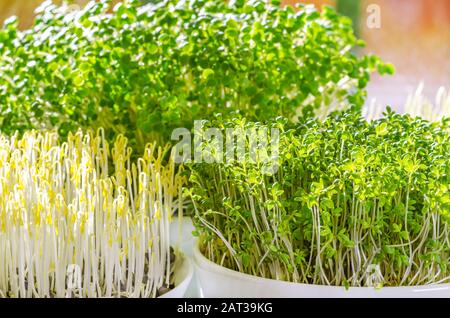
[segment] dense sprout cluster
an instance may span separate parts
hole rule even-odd
[[[191,179],[194,188],[188,192],[193,199],[202,251],[210,260],[236,270],[264,277],[305,283],[346,286],[388,286],[417,285],[450,282],[450,137],[448,133],[448,123],[433,123],[388,112],[385,118],[368,123],[356,113],[350,112],[321,121],[307,120],[291,128],[281,121],[272,125],[281,129],[278,171],[272,175],[263,174],[260,164],[245,162],[238,164],[198,164],[193,166]]]
[[[174,163],[163,164],[164,152],[148,146],[144,156],[135,163],[130,160],[131,151],[124,137],[119,137],[111,149],[101,134],[69,134],[67,142],[61,144],[56,134],[31,131],[19,139],[16,133],[13,137],[0,136],[0,297],[154,297],[171,286],[174,261],[170,254],[169,221],[177,205],[177,200],[184,178],[176,173]],[[114,163],[110,168],[110,158]]]
[[[90,2],[84,9],[71,11],[69,6],[57,6],[48,1],[41,6],[33,26],[30,30],[18,31],[16,19],[8,19],[0,33],[0,122],[3,133],[12,133],[16,130],[57,127],[62,136],[82,126],[104,127],[109,138],[121,133],[126,135],[132,144],[142,149],[147,141],[167,141],[173,128],[180,127],[190,128],[194,119],[208,119],[216,113],[228,114],[238,110],[247,117],[263,121],[281,115],[294,119],[299,115],[316,113],[323,116],[334,110],[344,108],[349,104],[362,105],[366,94],[365,89],[371,72],[377,69],[381,73],[392,73],[392,67],[382,63],[374,56],[357,57],[351,50],[362,43],[354,36],[350,20],[337,14],[329,7],[318,13],[313,6],[301,6],[296,10],[291,7],[281,7],[278,2],[252,1],[193,0],[189,1],[167,0],[143,7],[140,1],[132,0],[121,2],[112,9],[108,0]]]

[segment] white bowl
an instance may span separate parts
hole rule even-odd
[[[380,289],[376,289],[371,287],[350,287],[348,290],[343,287],[333,286],[313,285],[287,282],[257,277],[242,273],[220,266],[204,257],[199,249],[198,244],[195,244],[193,253],[195,270],[197,279],[202,297],[213,298],[327,298],[450,298],[450,284],[433,285],[409,287],[385,287]]]
[[[186,255],[179,250],[176,254],[176,260],[174,266],[174,278],[175,288],[166,293],[158,298],[182,298],[184,297],[192,279],[193,273],[194,272],[192,263],[190,259]]]
[[[194,245],[195,245],[196,239],[192,234],[195,229],[191,218],[183,215],[182,219],[177,218],[179,217],[174,218],[170,224],[170,239],[171,245],[176,247],[184,253],[188,259],[192,262]],[[190,285],[187,290],[184,296],[186,298],[196,298],[200,297],[199,289],[196,283],[195,272],[194,273]]]

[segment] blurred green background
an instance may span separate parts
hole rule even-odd
[[[396,66],[397,71],[395,76],[379,78],[375,76],[369,86],[369,100],[375,98],[382,105],[389,104],[400,111],[408,95],[414,91],[422,80],[425,84],[424,95],[432,100],[439,86],[450,87],[450,0],[300,0],[282,0],[283,4],[294,4],[298,2],[311,3],[319,7],[323,5],[330,5],[335,7],[342,13],[351,17],[355,24],[355,32],[368,43],[363,53],[375,53]],[[0,0],[0,22],[12,15],[18,15],[21,28],[26,28],[32,23],[34,9],[44,0]],[[381,28],[369,28],[366,22],[369,16],[368,6],[374,4],[379,6],[381,15]],[[74,4],[83,5],[89,0],[71,0]],[[159,1],[157,0],[142,0],[146,1]]]

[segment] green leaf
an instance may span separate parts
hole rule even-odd
[[[73,80],[73,84],[76,86],[82,86],[84,83],[84,78],[80,75],[76,75],[78,76],[75,76]]]
[[[389,132],[388,127],[386,122],[382,123],[378,126],[376,128],[376,134],[381,137],[387,135]]]
[[[202,72],[202,79],[205,80],[206,80],[215,73],[213,70],[208,68],[209,69],[204,69]]]
[[[385,64],[382,63],[378,64],[378,71],[380,74],[381,75],[387,74],[389,75],[393,75],[395,72],[395,67],[391,64]]]
[[[404,240],[409,240],[409,233],[406,231],[402,231],[401,230],[400,235]]]
[[[401,231],[402,227],[400,224],[393,223],[393,225],[392,223],[394,233],[399,233]]]
[[[250,255],[246,254],[242,254],[242,264],[246,267],[248,267],[250,264],[251,260]]]
[[[384,251],[388,254],[394,254],[395,252],[395,248],[388,246],[384,246]]]

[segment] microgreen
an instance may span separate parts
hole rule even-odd
[[[2,132],[10,134],[32,128],[44,128],[57,127],[63,137],[79,127],[104,127],[108,137],[124,134],[128,137],[132,145],[142,149],[148,140],[166,141],[175,127],[190,128],[194,119],[208,119],[217,113],[228,114],[239,111],[248,118],[254,118],[262,121],[280,115],[293,119],[302,114],[322,115],[350,104],[361,106],[366,95],[365,88],[371,72],[377,69],[381,73],[389,73],[393,70],[374,56],[357,57],[351,49],[363,43],[354,36],[350,20],[340,16],[329,7],[318,13],[313,6],[281,7],[279,1],[267,2],[258,0],[248,1],[195,0],[189,1],[168,0],[142,7],[140,1],[132,0],[117,4],[111,12],[110,1],[92,1],[80,11],[73,11],[71,6],[57,6],[47,1],[40,7],[34,25],[30,30],[18,31],[16,19],[8,19],[0,33],[0,119]]]
[[[370,122],[365,121],[358,112],[350,111],[328,117],[325,121],[306,119],[293,126],[281,120],[270,124],[282,130],[280,138],[279,169],[273,176],[265,174],[258,163],[208,164],[196,164],[191,167],[192,189],[185,190],[193,200],[197,230],[200,236],[202,252],[211,260],[226,267],[257,276],[302,283],[345,286],[390,286],[419,285],[450,282],[450,137],[448,133],[448,121],[431,123],[421,119],[398,115],[389,110],[384,118]]]
[[[21,140],[16,133],[11,137],[0,136],[0,297],[154,297],[172,284],[173,260],[170,253],[169,224],[173,211],[178,207],[177,199],[183,179],[175,170],[173,162],[163,164],[165,149],[157,149],[153,146],[148,146],[143,157],[135,163],[130,160],[131,151],[124,136],[119,136],[111,150],[101,130],[99,134],[70,133],[66,142],[61,144],[56,134],[31,131],[24,134]],[[115,163],[110,168],[110,159]]]

